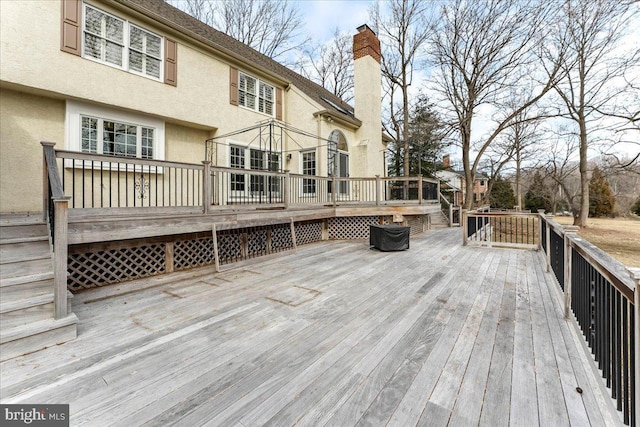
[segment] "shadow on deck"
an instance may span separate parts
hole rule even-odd
[[[211,268],[193,270],[84,291],[74,298],[74,311],[80,319],[77,340],[1,363],[2,402],[71,403],[71,424],[108,425],[170,424],[176,422],[185,425],[397,425],[600,425],[621,423],[573,322],[563,319],[560,291],[553,277],[545,271],[544,255],[535,251],[461,247],[460,229],[443,229],[412,237],[410,251],[385,253],[370,250],[365,242],[324,242],[301,246],[297,251],[216,272]]]

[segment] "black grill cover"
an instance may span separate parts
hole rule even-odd
[[[410,227],[407,227],[395,225],[370,225],[370,245],[382,251],[395,251],[409,249],[409,245]]]

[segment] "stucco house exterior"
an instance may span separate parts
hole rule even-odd
[[[355,109],[319,86],[250,48],[161,1],[146,0],[40,2],[22,1],[2,2],[1,33],[2,170],[3,186],[0,202],[2,213],[41,210],[41,182],[30,178],[38,175],[42,161],[39,140],[56,141],[56,148],[102,154],[122,154],[133,157],[198,163],[204,160],[204,140],[251,127],[268,120],[280,121],[325,139],[334,138],[341,143],[335,171],[328,171],[328,145],[326,140],[286,137],[277,151],[273,149],[277,169],[316,175],[338,174],[356,176],[384,175],[383,143],[380,116],[380,48],[374,33],[365,25],[357,35],[355,57]],[[251,150],[261,149],[252,139],[256,136],[249,133],[216,140],[217,151],[212,165],[234,166],[240,161],[251,168]]]
[[[439,182],[420,177],[386,178],[385,139],[381,124],[380,43],[375,33],[364,24],[354,34],[354,106],[349,105],[325,89],[245,45],[160,0],[0,1],[0,242],[2,249],[0,280],[0,325],[0,356],[2,360],[75,338],[77,319],[71,308],[71,292],[190,268],[231,263],[295,248],[302,244],[331,239],[366,239],[370,224],[398,222],[410,226],[413,233],[428,229],[431,214],[439,214]]]

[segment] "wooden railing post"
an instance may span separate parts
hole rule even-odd
[[[460,222],[461,220],[461,226],[463,238],[463,246],[466,246],[468,242],[467,239],[468,239],[467,232],[467,210],[462,208]]]
[[[635,396],[633,396],[635,407],[630,409],[634,411],[636,419],[640,414],[640,268],[635,268],[633,269],[629,269],[631,276],[635,283],[634,296],[634,356],[635,372],[633,373],[635,382]]]
[[[380,203],[380,175],[375,175],[376,180],[375,183],[375,203],[377,207]]]
[[[539,221],[542,221],[545,211],[544,209],[538,209],[538,217]],[[543,249],[542,240],[545,237],[542,235],[540,235],[538,243],[538,250],[539,250]],[[540,230],[540,227],[538,227],[538,230]]]
[[[46,157],[45,152],[47,148],[45,147],[49,147],[53,148],[56,144],[53,142],[48,142],[42,141],[41,144],[43,148],[43,219],[46,223],[48,219],[49,203],[49,175]]]
[[[64,196],[53,199],[55,212],[54,237],[54,315],[55,319],[60,319],[68,316],[67,299],[67,269],[68,247],[68,205],[70,197]]]
[[[545,223],[546,225],[545,230],[546,248],[546,271],[549,272],[551,271],[551,228],[549,221],[553,219],[553,214],[547,214]]]
[[[334,176],[331,177],[332,187],[332,201],[334,208],[337,204],[336,195],[337,194],[336,185],[336,181]]]
[[[423,193],[422,195],[423,187],[423,183],[422,174],[419,174],[418,177],[418,201],[419,205],[423,204]]]
[[[290,190],[288,189],[292,187],[290,184],[291,177],[290,176],[290,170],[286,170],[284,171],[285,175],[283,185],[283,198],[284,208],[288,210],[290,198],[289,191]]]
[[[453,206],[450,204],[448,204],[449,225],[449,227],[453,227]]]
[[[211,161],[202,161],[203,167],[203,186],[202,184],[203,192],[203,214],[209,214],[211,205],[212,198],[211,187],[211,176],[210,169]]]
[[[576,226],[565,226],[564,229],[564,316],[566,319],[570,319],[571,307],[571,279],[572,271],[571,267],[572,257],[572,251],[571,238],[574,237],[579,228]]]

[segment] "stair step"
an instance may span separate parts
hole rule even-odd
[[[26,324],[48,319],[54,317],[54,296],[52,291],[51,293],[42,295],[10,301],[3,301],[0,310],[0,330],[4,330]],[[67,290],[67,313],[72,314],[72,304],[73,294]]]
[[[0,287],[5,286],[11,286],[32,281],[38,281],[53,278],[53,265],[50,257],[46,259],[39,259],[7,264],[3,265],[0,269]]]
[[[36,225],[25,225],[3,226],[0,227],[0,243],[4,244],[5,243],[21,239],[25,241],[29,241],[28,239],[48,240],[48,230],[46,224],[38,224]]]
[[[43,259],[51,259],[51,250],[47,239],[43,241],[27,242],[0,245],[0,264],[18,263],[24,261]]]
[[[43,218],[43,212],[28,212],[26,213],[2,214],[0,216],[0,226],[30,225],[41,224],[46,224]]]
[[[49,279],[47,280],[35,281],[13,286],[8,286],[0,287],[0,308],[4,302],[17,300],[35,297],[51,293],[53,293],[54,286],[53,279]]]
[[[78,319],[75,314],[71,314],[61,319],[49,319],[0,331],[0,361],[4,361],[12,358],[75,339],[77,335],[77,326]]]

